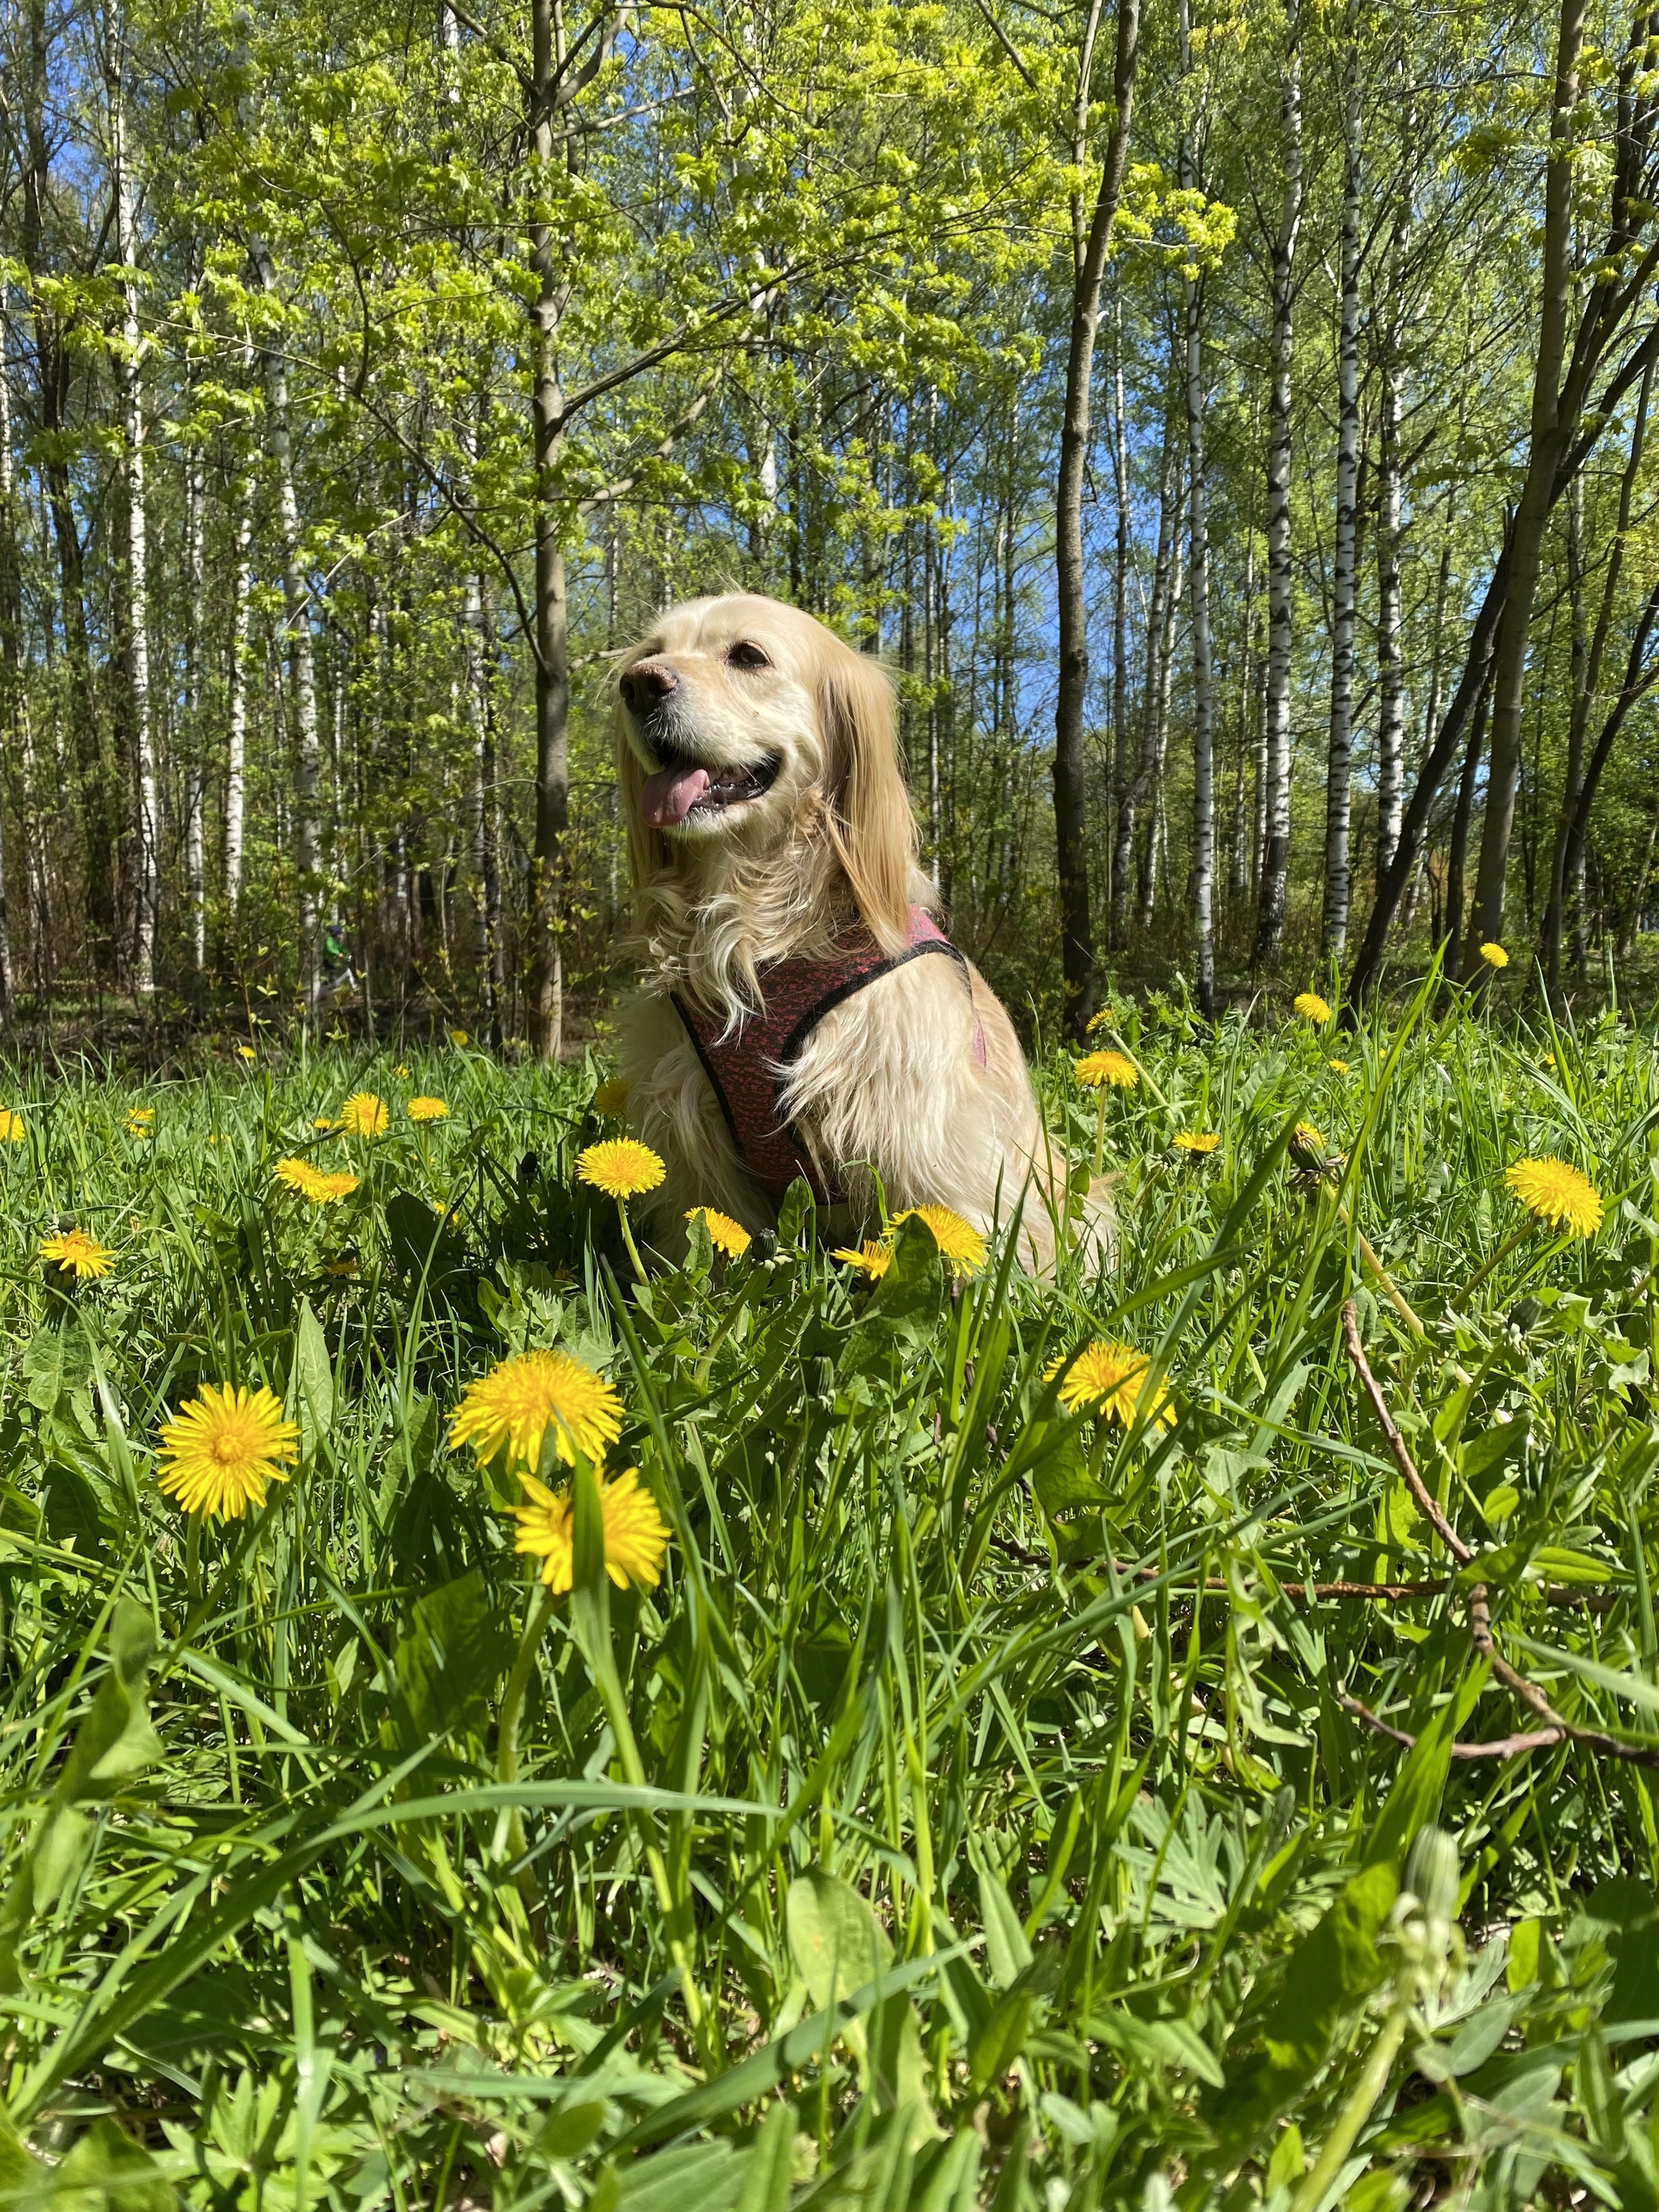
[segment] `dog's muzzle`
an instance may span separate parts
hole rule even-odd
[[[640,796],[642,817],[648,825],[659,828],[678,827],[688,822],[707,820],[760,797],[774,784],[781,766],[781,756],[769,754],[752,763],[712,769],[682,752],[663,737],[647,732],[645,742],[665,766],[645,778]]]

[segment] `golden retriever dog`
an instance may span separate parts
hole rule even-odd
[[[876,1226],[879,1209],[944,1205],[984,1232],[1018,1218],[1022,1259],[1051,1267],[1066,1195],[1062,1165],[1049,1157],[1020,1045],[1003,1005],[931,920],[932,886],[919,867],[915,823],[900,763],[892,692],[881,669],[805,613],[759,596],[730,595],[690,601],[665,612],[620,667],[617,700],[617,763],[645,981],[623,1012],[622,1059],[630,1126],[667,1164],[651,1228],[661,1249],[684,1250],[686,1209],[708,1205],[757,1231],[775,1225],[779,1200],[796,1175],[805,1176],[838,1239]],[[1103,1249],[1111,1225],[1097,1192],[1089,1229]]]

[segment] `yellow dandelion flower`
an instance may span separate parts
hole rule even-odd
[[[0,1141],[20,1145],[27,1140],[27,1126],[21,1115],[13,1110],[0,1109]]]
[[[729,1258],[740,1258],[749,1249],[752,1241],[750,1234],[737,1221],[722,1212],[705,1206],[697,1206],[687,1211],[685,1218],[689,1223],[701,1218],[704,1224],[714,1248]]]
[[[129,1109],[126,1117],[128,1125],[147,1126],[153,1123],[155,1118],[154,1109],[135,1107]]]
[[[43,1241],[38,1248],[39,1256],[64,1274],[72,1275],[77,1281],[85,1279],[99,1279],[109,1272],[115,1254],[76,1228]]]
[[[608,1140],[586,1148],[577,1158],[579,1179],[620,1202],[653,1190],[662,1183],[665,1171],[664,1161],[653,1150],[631,1138]]]
[[[599,1115],[613,1116],[620,1114],[625,1107],[631,1086],[621,1078],[612,1078],[600,1084],[594,1091],[591,1103],[592,1110]]]
[[[1097,1012],[1085,1024],[1085,1034],[1091,1036],[1113,1022],[1115,1010],[1109,1006]]]
[[[1333,1010],[1328,1001],[1316,993],[1308,991],[1297,994],[1293,1000],[1293,1011],[1317,1027],[1322,1027],[1331,1021]]]
[[[892,1217],[891,1226],[896,1230],[905,1220],[914,1218],[922,1219],[933,1234],[940,1255],[955,1274],[967,1274],[983,1265],[987,1249],[983,1236],[963,1218],[944,1206],[930,1204],[907,1209]]]
[[[264,1506],[268,1481],[289,1479],[282,1463],[298,1458],[298,1426],[283,1417],[282,1403],[268,1388],[207,1384],[161,1431],[162,1474],[158,1486],[186,1511],[228,1519],[242,1518],[250,1504]]]
[[[1556,1057],[1552,1051],[1545,1054],[1541,1064],[1546,1069],[1553,1070],[1557,1067]]]
[[[1495,970],[1500,970],[1510,964],[1510,956],[1502,945],[1495,942],[1482,943],[1479,949],[1480,956],[1486,963]]]
[[[409,1100],[406,1109],[410,1121],[417,1123],[434,1122],[448,1117],[449,1109],[446,1102],[438,1097],[419,1096]]]
[[[539,1464],[544,1438],[550,1427],[557,1456],[573,1465],[577,1450],[596,1462],[621,1432],[623,1411],[621,1398],[612,1385],[565,1353],[538,1348],[509,1358],[468,1388],[453,1419],[448,1440],[453,1449],[470,1442],[480,1463],[487,1464],[505,1449],[511,1464],[533,1468]]]
[[[238,1047],[239,1054],[246,1060],[251,1061],[258,1059],[258,1054],[255,1048],[246,1044]]]
[[[356,1278],[359,1270],[356,1255],[347,1255],[325,1264],[324,1273],[332,1278],[348,1279]]]
[[[407,1064],[401,1063],[397,1065],[393,1071],[395,1077],[400,1079],[405,1079],[409,1077],[410,1070]]]
[[[1140,1078],[1134,1064],[1124,1053],[1114,1050],[1101,1050],[1087,1054],[1075,1064],[1074,1073],[1079,1084],[1088,1088],[1132,1088],[1138,1085]]]
[[[447,1033],[450,1042],[457,1047],[465,1047],[470,1041],[468,1032],[462,1029],[451,1029]]]
[[[891,1266],[892,1254],[890,1249],[875,1241],[866,1240],[860,1248],[838,1248],[832,1252],[833,1258],[861,1273],[873,1281],[880,1279]]]
[[[1058,1395],[1072,1412],[1090,1412],[1103,1419],[1113,1419],[1127,1428],[1133,1423],[1147,1390],[1150,1364],[1148,1356],[1121,1342],[1098,1339],[1079,1352],[1060,1382]],[[1176,1414],[1161,1382],[1155,1386],[1144,1410],[1153,1420],[1173,1427]],[[1044,1379],[1052,1380],[1067,1366],[1062,1358],[1049,1364]]]
[[[334,1203],[357,1189],[360,1178],[348,1172],[331,1172],[320,1170],[309,1161],[290,1158],[277,1162],[273,1169],[273,1177],[313,1204]]]
[[[599,1479],[598,1486],[603,1525],[605,1565],[608,1577],[620,1589],[631,1582],[647,1587],[657,1586],[670,1533],[653,1498],[640,1481],[637,1468],[628,1468],[611,1480]],[[531,1503],[512,1509],[519,1525],[515,1545],[517,1553],[540,1557],[544,1562],[539,1578],[555,1594],[568,1593],[574,1580],[574,1499],[568,1491],[555,1494],[526,1472],[520,1479]]]
[[[1505,1180],[1523,1206],[1539,1218],[1579,1237],[1589,1237],[1602,1224],[1603,1200],[1577,1168],[1553,1157],[1522,1159],[1505,1170]]]
[[[331,1118],[326,1115],[313,1117],[311,1125],[318,1132],[328,1132],[333,1130],[336,1125]]]
[[[320,1181],[321,1172],[309,1161],[297,1158],[285,1158],[276,1162],[272,1170],[273,1179],[301,1195],[310,1197],[315,1195],[315,1185]]]
[[[342,1109],[339,1126],[349,1134],[364,1139],[374,1139],[383,1134],[388,1126],[389,1114],[386,1103],[371,1092],[358,1092],[347,1098]]]
[[[1350,1071],[1350,1064],[1345,1060],[1332,1058],[1327,1060],[1328,1069],[1340,1076],[1346,1076]]]
[[[1220,1139],[1218,1133],[1182,1131],[1176,1133],[1171,1141],[1176,1149],[1190,1154],[1210,1155],[1218,1148]]]

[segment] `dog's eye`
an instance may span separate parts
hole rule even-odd
[[[730,647],[726,657],[729,665],[749,670],[763,669],[770,666],[769,658],[761,647],[750,641],[740,641]]]

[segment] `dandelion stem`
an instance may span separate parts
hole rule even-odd
[[[555,1599],[552,1589],[538,1582],[527,1612],[526,1624],[500,1708],[497,1738],[497,1776],[501,1784],[509,1785],[519,1778],[519,1722],[542,1639],[551,1617]],[[520,1809],[515,1805],[510,1808],[507,1825],[508,1848],[514,1857],[522,1857],[527,1847]],[[521,1868],[515,1881],[527,1905],[533,1908],[539,1903],[533,1875],[528,1868]]]
[[[1291,2212],[1315,2212],[1328,2194],[1383,2091],[1407,2028],[1409,2008],[1397,2003],[1383,2024],[1348,2097],[1321,2150],[1320,2156],[1292,2201]]]
[[[646,1271],[633,1238],[628,1217],[626,1201],[619,1197],[617,1201],[623,1238],[635,1274],[636,1280],[642,1283],[646,1279]]]
[[[1370,1268],[1384,1293],[1414,1336],[1420,1341],[1425,1340],[1426,1334],[1424,1325],[1403,1296],[1364,1234],[1355,1228],[1353,1231],[1362,1261]],[[1345,1206],[1341,1211],[1344,1220],[1352,1226]]]
[[[1098,1176],[1103,1171],[1106,1107],[1108,1096],[1108,1088],[1103,1084],[1097,1091],[1097,1138],[1093,1164],[1093,1174]]]
[[[1468,1282],[1460,1294],[1460,1300],[1467,1300],[1492,1273],[1512,1252],[1531,1234],[1536,1224],[1528,1218],[1509,1237]]]

